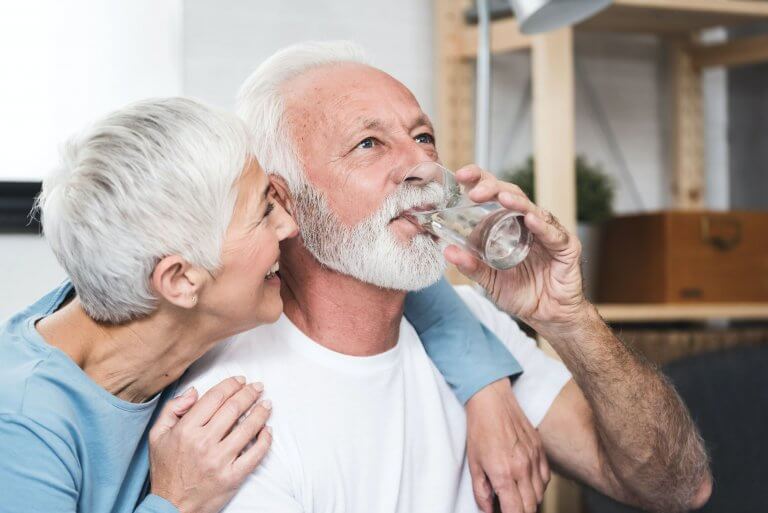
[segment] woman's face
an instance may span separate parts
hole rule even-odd
[[[283,305],[280,293],[280,278],[275,273],[280,255],[279,242],[297,235],[298,229],[293,219],[277,201],[269,179],[256,160],[252,159],[237,182],[238,194],[232,219],[226,233],[222,249],[222,267],[215,274],[200,295],[199,307],[203,313],[210,313],[234,334],[262,324],[276,321],[282,312]]]

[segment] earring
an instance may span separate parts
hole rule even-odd
[[[192,297],[192,301],[193,305],[196,305],[198,299],[196,295],[195,295]]]

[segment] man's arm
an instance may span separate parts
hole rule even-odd
[[[533,204],[517,186],[501,182],[492,175],[472,165],[456,171],[456,180],[466,188],[471,199],[477,203],[498,200],[506,209],[522,213],[525,225],[535,237],[529,256],[512,270],[494,270],[455,245],[444,250],[447,259],[466,275],[485,287],[496,306],[530,325],[553,345],[573,375],[582,392],[581,405],[577,394],[565,407],[557,407],[552,418],[558,419],[559,408],[579,413],[572,423],[550,420],[548,426],[548,443],[561,463],[570,465],[570,470],[619,500],[640,504],[650,509],[666,511],[690,508],[706,502],[712,485],[702,441],[678,395],[660,374],[630,351],[613,334],[584,296],[580,264],[581,246],[577,238],[567,232],[552,214]]]
[[[575,381],[570,381],[553,404],[539,428],[546,451],[554,466],[617,500],[649,509],[665,511],[680,511],[701,507],[708,499],[712,486],[705,449],[687,410],[675,390],[661,374],[627,348],[611,331],[592,308],[582,324],[569,330],[550,334],[548,339],[571,371]]]

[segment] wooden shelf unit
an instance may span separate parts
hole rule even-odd
[[[699,31],[706,28],[768,21],[768,0],[614,0],[612,6],[575,27],[532,36],[521,34],[513,18],[495,19],[491,26],[491,48],[493,52],[531,51],[534,178],[538,204],[552,212],[571,233],[576,229],[574,72],[573,53],[573,31],[641,32],[660,35],[666,44],[669,65],[672,137],[670,142],[669,169],[673,208],[685,210],[701,209],[704,205],[704,146],[702,92],[702,68],[741,65],[768,61],[767,35],[752,36],[716,44],[705,45],[699,41]],[[454,169],[473,161],[474,83],[474,60],[477,50],[477,27],[466,22],[465,14],[472,0],[434,0],[438,113],[437,126],[443,163]],[[768,319],[768,304],[690,305],[616,305],[599,305],[600,310],[608,322],[655,322],[718,319]],[[541,509],[543,513],[576,513],[580,511],[579,488],[572,483],[553,477]]]

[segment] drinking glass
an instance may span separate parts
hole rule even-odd
[[[435,205],[430,205],[427,209],[417,208],[409,210],[405,216],[409,221],[419,225],[445,243],[455,244],[467,250],[492,267],[502,270],[511,268],[523,261],[529,253],[533,238],[523,221],[523,214],[505,209],[496,200],[479,204],[470,200],[464,188],[456,182],[453,172],[435,162],[422,162],[407,172],[402,183],[414,185],[439,184],[445,198]]]

